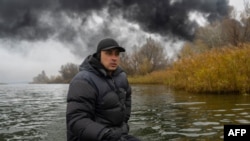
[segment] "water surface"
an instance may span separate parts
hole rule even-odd
[[[165,86],[147,85],[133,85],[134,96],[132,117],[130,121],[132,125],[132,133],[138,136],[145,141],[165,141],[169,140],[174,141],[212,140],[210,141],[223,140],[223,125],[228,124],[250,124],[250,95],[245,95],[227,94],[223,95],[213,94],[194,94],[190,93],[173,91]]]
[[[132,113],[130,121],[130,133],[138,137],[144,141],[196,141],[212,140],[210,141],[223,140],[223,124],[250,124],[250,95],[241,95],[231,94],[223,95],[201,94],[196,94],[174,91],[165,86],[157,85],[132,85],[133,94],[132,109]],[[66,97],[68,88],[68,84],[51,84],[49,85],[23,84],[17,85],[0,85],[0,141],[15,141],[19,140],[32,141],[66,141],[65,109],[66,107]]]

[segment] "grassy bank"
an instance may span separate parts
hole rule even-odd
[[[148,84],[165,84],[177,89],[183,89],[187,91],[193,92],[224,93],[234,92],[239,93],[249,93],[250,91],[250,45],[245,45],[244,47],[238,48],[235,47],[229,48],[213,49],[204,53],[194,55],[190,57],[184,58],[174,63],[173,67],[169,69],[164,71],[154,72],[150,74],[143,76],[129,77],[129,82],[133,84],[133,83]]]
[[[128,77],[128,82],[129,80],[130,84],[164,84],[164,83],[168,78],[167,71],[156,71],[158,72],[153,72],[149,74],[142,76],[138,76]]]

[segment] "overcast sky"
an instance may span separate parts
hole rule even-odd
[[[220,7],[220,11],[214,11],[214,4],[218,1],[223,0],[213,0],[201,3],[199,0],[187,0],[189,3],[180,2],[180,5],[174,5],[174,0],[166,0],[166,2],[159,4],[147,0],[149,4],[137,2],[133,3],[128,3],[118,0],[114,3],[109,1],[105,3],[101,3],[95,0],[91,0],[83,1],[88,4],[72,4],[70,0],[62,0],[54,1],[46,0],[34,2],[34,0],[0,0],[0,82],[8,83],[25,82],[31,82],[33,77],[36,76],[44,70],[48,76],[57,75],[61,66],[69,62],[71,63],[80,64],[87,55],[94,53],[97,44],[102,38],[111,37],[115,39],[130,52],[134,46],[142,45],[147,37],[151,37],[160,42],[166,48],[167,56],[172,57],[180,48],[179,46],[182,40],[192,40],[193,30],[199,25],[222,17],[226,13],[222,10],[227,7],[225,3],[221,3]],[[240,12],[243,8],[243,0],[230,0],[229,4],[235,7]],[[208,15],[208,13],[216,13],[202,18],[192,18],[192,17]],[[157,18],[153,17],[151,13],[156,11]],[[176,23],[182,21],[186,24],[181,24],[176,27]],[[151,8],[152,5],[157,6],[157,9]],[[199,12],[189,12],[193,10]],[[176,42],[169,42],[174,40]],[[150,7],[151,11],[148,10]]]

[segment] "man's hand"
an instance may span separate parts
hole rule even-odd
[[[116,129],[112,128],[108,130],[109,131],[105,133],[103,137],[104,140],[113,141],[119,141],[122,135],[122,131],[121,128],[114,128]]]

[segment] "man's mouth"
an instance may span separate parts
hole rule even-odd
[[[112,67],[116,67],[118,65],[115,63],[111,63],[111,64]]]

